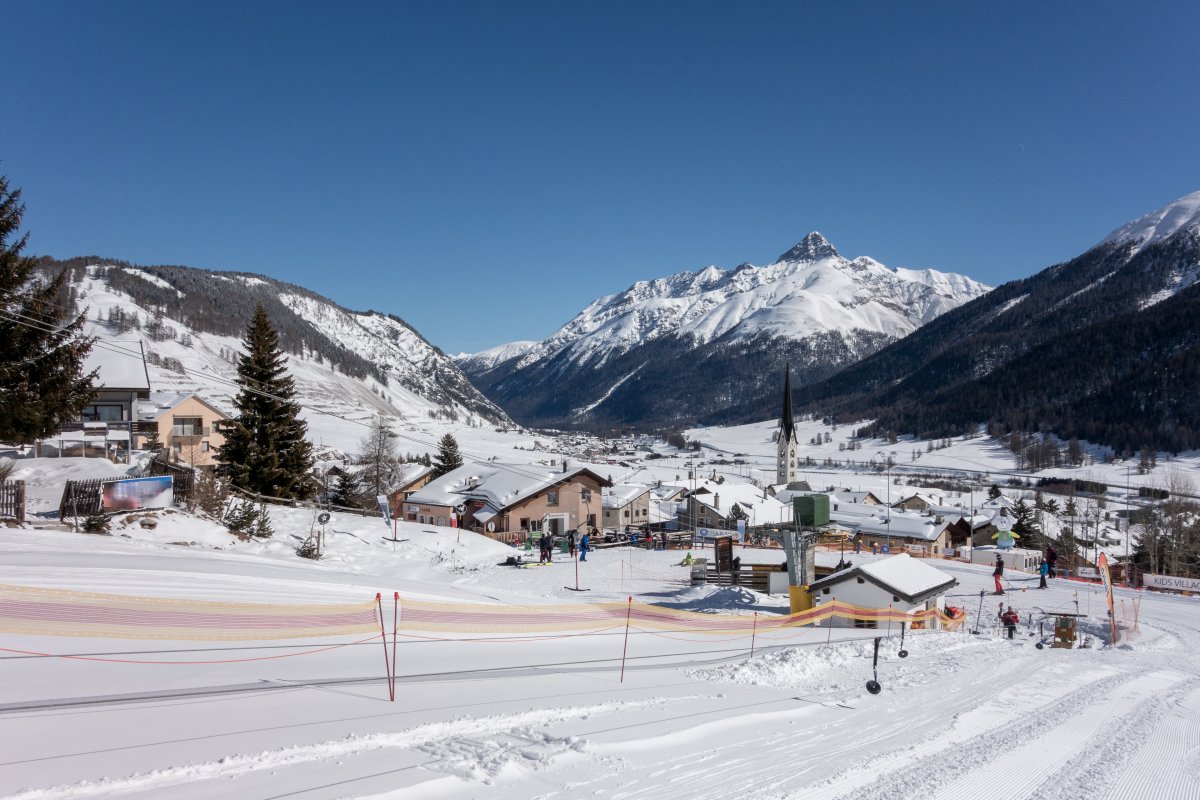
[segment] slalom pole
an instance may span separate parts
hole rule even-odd
[[[393,634],[390,685],[390,691],[391,701],[394,702],[395,698],[395,689],[397,666],[396,652],[398,633],[399,601],[399,595],[397,590],[394,594],[394,613]]]
[[[620,678],[619,682],[623,683],[623,678],[625,667],[630,622],[632,598],[629,595],[627,606],[627,617],[625,629],[625,633],[621,669]]]
[[[749,658],[753,659],[755,648],[756,630],[758,613],[757,610],[754,614],[752,633],[752,638],[751,645],[750,654]]]
[[[381,593],[377,592],[376,599],[385,659],[385,668],[388,680],[389,696],[391,696],[391,681],[392,671],[388,653],[385,628],[381,602]]]
[[[904,648],[905,634],[907,626],[904,622],[901,622],[900,647],[898,654],[901,659],[905,658],[909,655],[908,651]]]

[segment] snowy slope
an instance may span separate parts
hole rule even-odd
[[[296,381],[297,397],[311,420],[316,411],[365,422],[380,413],[402,424],[439,418],[450,421],[512,425],[503,411],[480,395],[453,362],[403,322],[387,315],[348,311],[325,299],[260,278],[242,275],[224,276],[195,270],[196,274],[227,285],[220,291],[235,292],[239,286],[266,289],[307,328],[306,341],[315,343],[299,353],[288,354],[288,370]],[[242,348],[240,337],[201,331],[168,314],[161,320],[167,331],[153,336],[146,325],[118,332],[110,321],[117,314],[136,316],[146,324],[155,317],[155,310],[139,304],[128,292],[110,286],[101,269],[90,268],[72,284],[78,308],[87,308],[87,333],[98,337],[100,351],[106,359],[126,357],[112,350],[136,349],[138,339],[146,350],[151,386],[156,391],[196,391],[229,413],[237,388],[229,383],[236,377],[236,359]],[[366,361],[374,371],[361,377],[349,374],[315,352],[319,336]],[[351,447],[365,431],[352,423],[340,426],[331,445],[341,448]],[[135,268],[122,270],[183,297],[183,293],[158,276]],[[332,418],[319,418],[318,425]]]
[[[1100,245],[1133,243],[1135,253],[1150,245],[1167,239],[1182,230],[1200,230],[1200,190],[1180,198],[1165,206],[1126,224],[1115,230],[1100,243]]]

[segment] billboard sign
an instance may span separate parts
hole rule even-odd
[[[1200,578],[1191,578],[1174,576],[1151,574],[1143,574],[1143,587],[1180,591],[1200,592]]]
[[[102,485],[101,496],[101,507],[103,511],[110,512],[155,508],[171,507],[173,500],[173,476],[158,476],[152,477],[112,481]]]

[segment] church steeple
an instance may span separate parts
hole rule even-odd
[[[793,413],[792,395],[789,363],[785,370],[784,398],[777,444],[777,483],[786,484],[796,480],[796,449],[798,442]]]

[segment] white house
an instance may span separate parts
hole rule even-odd
[[[944,609],[944,594],[958,583],[956,579],[925,562],[905,554],[901,554],[846,569],[816,581],[810,587],[815,607],[836,600],[846,604],[873,609],[890,607],[911,615],[931,608]],[[834,625],[853,627],[873,628],[877,626],[873,619],[843,619],[835,617],[831,620]]]

